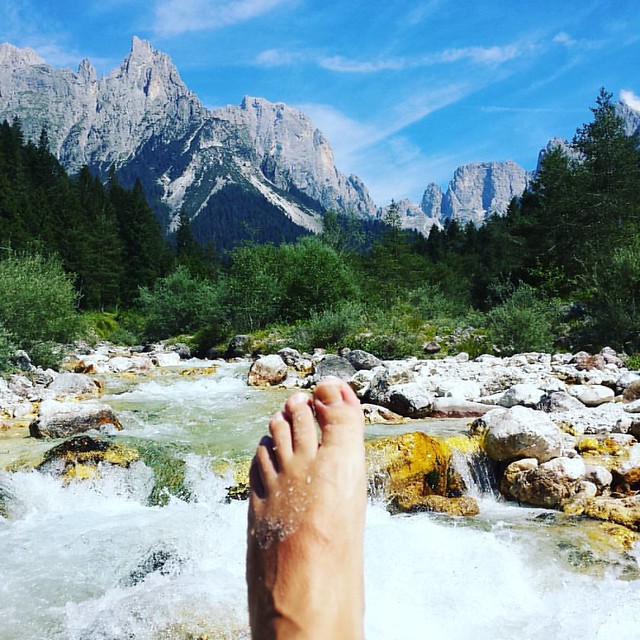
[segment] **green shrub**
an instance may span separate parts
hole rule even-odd
[[[412,290],[409,294],[408,299],[413,308],[415,314],[424,320],[431,322],[440,322],[458,318],[464,315],[468,309],[463,303],[456,299],[443,293],[440,287],[437,285],[426,284],[419,288]]]
[[[640,370],[640,354],[634,354],[636,355],[629,356],[626,361],[625,365],[629,370],[636,371]]]
[[[522,284],[515,288],[506,300],[488,312],[486,316],[490,338],[499,350],[506,355],[531,351],[538,351],[549,352],[553,350],[554,335],[553,330],[556,319],[555,305],[537,298],[535,290],[530,286]]]
[[[14,367],[12,361],[15,355],[16,348],[9,333],[0,325],[0,375],[7,373],[12,371]]]
[[[336,308],[318,312],[312,312],[311,317],[306,321],[297,326],[293,336],[293,341],[296,347],[302,350],[310,351],[316,348],[334,348],[342,346],[348,346],[349,338],[363,327],[364,308],[358,303],[345,303]]]
[[[55,366],[61,357],[56,345],[70,342],[78,336],[81,326],[80,318],[76,308],[78,296],[72,284],[71,277],[64,273],[61,264],[57,259],[36,254],[11,255],[0,262],[0,316],[5,329],[10,335],[17,348],[25,349],[30,356],[33,362],[45,366]]]
[[[139,295],[139,305],[144,321],[144,334],[146,338],[153,340],[163,339],[180,334],[191,333],[211,324],[221,315],[218,290],[213,282],[193,276],[187,267],[179,266],[175,271],[163,278],[158,279],[152,289],[141,287]]]

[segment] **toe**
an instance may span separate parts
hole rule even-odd
[[[313,411],[309,397],[302,393],[297,393],[288,398],[285,404],[285,414],[289,419],[291,426],[291,431],[294,454],[307,457],[316,454],[318,447],[318,439]]]
[[[273,416],[269,424],[269,428],[273,441],[273,447],[275,455],[279,468],[286,464],[291,457],[293,451],[292,432],[291,425],[287,417],[284,413],[280,412]]]
[[[258,488],[260,488],[264,497],[268,496],[272,487],[277,480],[278,472],[278,464],[275,455],[272,438],[266,436],[261,439],[254,458],[257,471],[257,478],[259,479]],[[253,478],[250,477],[250,483]]]
[[[361,442],[363,438],[364,422],[363,413],[359,400],[349,385],[342,380],[335,378],[326,378],[319,383],[315,390],[313,400],[317,417],[322,433],[322,439],[323,445],[340,444],[357,441]]]

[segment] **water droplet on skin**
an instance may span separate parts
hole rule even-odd
[[[312,480],[311,476],[309,475],[307,475],[305,481],[306,479],[306,484],[311,484]]]

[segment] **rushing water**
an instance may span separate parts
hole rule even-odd
[[[268,418],[287,393],[249,389],[242,377],[247,369],[241,365],[223,365],[216,375],[201,377],[166,376],[112,388],[107,398],[122,419],[126,436],[176,445],[185,461],[189,500],[170,497],[165,506],[147,506],[154,479],[152,470],[139,461],[127,469],[106,467],[97,479],[67,484],[55,476],[33,471],[0,472],[0,492],[8,518],[0,518],[0,640],[238,639],[248,637],[244,575],[246,502],[224,500],[231,479],[212,473],[212,459],[245,457],[264,432]],[[485,481],[479,517],[463,520],[433,515],[390,516],[380,503],[369,504],[365,544],[367,613],[366,628],[368,640],[441,639],[611,639],[640,637],[640,584],[638,580],[639,552],[593,554],[586,543],[596,535],[591,524],[555,516],[542,510],[520,508],[498,501]],[[482,478],[478,469],[466,468],[468,482]]]

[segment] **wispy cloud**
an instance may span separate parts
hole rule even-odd
[[[265,14],[284,4],[291,2],[291,0],[160,0],[156,6],[155,15],[154,30],[161,35],[169,36],[198,31],[215,29],[243,22]]]
[[[620,97],[622,101],[628,106],[636,111],[640,111],[640,98],[631,91],[624,89],[620,91]]]
[[[532,49],[533,45],[519,44],[511,44],[504,46],[453,48],[438,52],[414,57],[395,57],[371,59],[354,59],[339,55],[327,56],[320,56],[309,53],[288,51],[279,49],[264,51],[256,57],[256,63],[267,66],[286,66],[294,63],[309,62],[327,70],[342,73],[348,73],[369,74],[384,71],[397,71],[432,66],[453,64],[459,62],[469,62],[480,65],[489,66],[497,66],[520,57]]]
[[[565,32],[560,32],[553,38],[552,43],[561,45],[570,50],[588,51],[589,50],[599,49],[607,43],[603,40],[599,40],[577,39]]]

